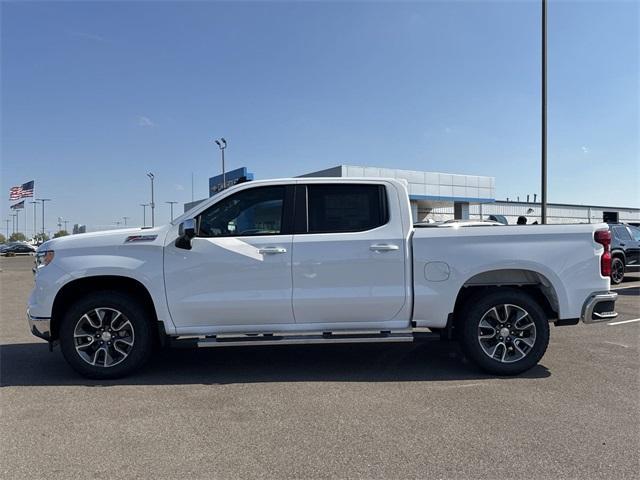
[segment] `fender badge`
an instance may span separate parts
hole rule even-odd
[[[136,242],[147,242],[156,240],[157,236],[158,235],[131,235],[133,236],[129,236],[125,239],[125,243]]]

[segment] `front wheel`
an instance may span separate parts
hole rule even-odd
[[[140,367],[149,357],[152,351],[152,337],[150,323],[147,319],[148,313],[140,304],[126,294],[113,291],[104,291],[90,294],[73,304],[65,314],[60,327],[60,342],[63,355],[72,368],[85,377],[97,379],[109,379],[125,376]]]
[[[476,296],[469,301],[461,313],[461,344],[466,355],[485,371],[499,375],[513,375],[521,373],[531,368],[538,363],[544,354],[548,345],[550,328],[548,320],[539,304],[530,295],[517,290],[507,289],[480,296]]]
[[[620,284],[623,280],[625,272],[625,266],[623,260],[619,257],[614,257],[611,262],[611,282],[616,285]]]

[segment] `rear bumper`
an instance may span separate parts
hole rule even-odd
[[[607,321],[615,318],[619,315],[615,311],[615,302],[618,295],[614,292],[598,292],[591,295],[585,302],[582,312],[581,320],[586,324],[597,323]]]
[[[47,341],[51,341],[50,318],[35,317],[30,314],[29,310],[27,310],[27,319],[29,324],[29,328],[32,334]]]

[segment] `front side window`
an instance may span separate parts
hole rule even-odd
[[[640,228],[633,226],[629,226],[629,229],[632,236],[635,241],[640,241]]]
[[[620,240],[631,240],[631,237],[626,227],[622,226],[615,226],[613,228],[615,236]]]
[[[380,185],[346,184],[309,184],[308,189],[308,233],[355,232],[369,230],[385,224],[388,219],[386,197],[384,186]]]
[[[228,197],[213,205],[199,215],[198,222],[198,236],[205,237],[253,236],[260,235],[276,235],[281,233],[284,201],[285,197],[285,186],[275,186],[271,187],[260,187],[244,190]]]

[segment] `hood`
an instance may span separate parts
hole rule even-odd
[[[119,229],[70,235],[49,240],[39,246],[38,251],[51,250],[64,250],[72,248],[115,246],[126,244],[129,237],[144,237],[143,241],[129,243],[144,243],[149,244],[162,243],[167,232],[171,227],[170,223],[162,226],[151,228],[135,228]]]

